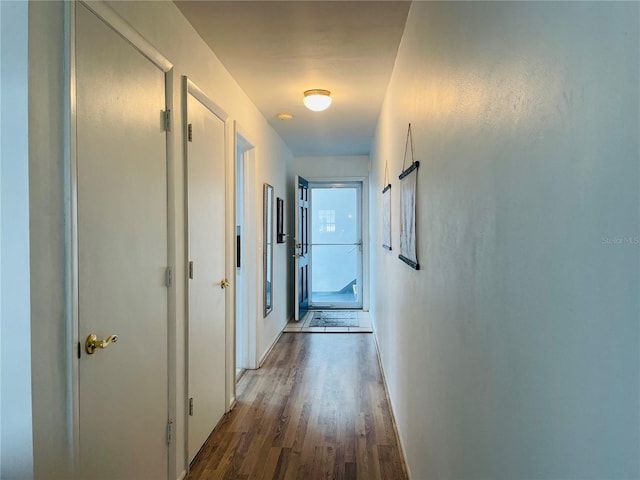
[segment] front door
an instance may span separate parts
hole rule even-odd
[[[228,285],[225,276],[225,123],[204,104],[205,98],[187,93],[187,157],[186,161],[187,179],[189,280],[188,285],[188,443],[189,462],[194,458],[225,412],[225,289]]]
[[[294,320],[301,320],[309,309],[309,283],[308,268],[310,252],[309,245],[309,185],[308,181],[298,175],[296,178],[297,190],[297,212],[295,218],[295,251],[294,255],[295,259],[295,303]]]
[[[167,187],[166,134],[162,126],[161,113],[165,108],[165,75],[159,68],[79,2],[76,6],[76,83],[77,225],[77,295],[79,346],[79,435],[80,477],[96,479],[164,479],[168,471],[167,418],[168,413],[167,292],[165,277],[167,262]]]
[[[362,182],[312,182],[310,186],[310,228],[311,232],[310,304],[313,309],[337,309],[341,308],[360,309],[363,305],[363,287],[362,282],[363,256],[361,206],[362,202]]]

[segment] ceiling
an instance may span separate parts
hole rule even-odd
[[[332,156],[368,154],[378,117],[393,67],[410,5],[409,1],[201,1],[175,0],[177,6],[286,143],[295,156]],[[310,112],[302,103],[303,91],[316,88],[331,90],[333,103],[325,112]],[[281,112],[293,114],[293,120],[281,120],[276,117]]]

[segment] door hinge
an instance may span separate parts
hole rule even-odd
[[[189,399],[188,408],[188,412],[189,416],[193,416],[194,408],[194,402],[193,397],[190,397]]]
[[[172,441],[173,435],[173,420],[171,419],[169,419],[167,423],[167,444],[170,445]]]
[[[162,112],[163,120],[163,127],[164,131],[169,132],[171,131],[171,110],[167,109],[167,110]]]
[[[191,142],[193,141],[193,131],[192,124],[188,124],[188,141]]]
[[[188,265],[188,273],[189,279],[193,279],[194,277],[194,268],[193,261],[190,261]]]
[[[168,288],[172,287],[173,279],[173,274],[172,267],[168,266],[166,269],[166,285]]]

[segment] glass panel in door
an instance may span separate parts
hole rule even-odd
[[[310,183],[311,197],[311,283],[311,294],[310,303],[312,308],[362,308],[362,244],[361,221],[361,183]]]

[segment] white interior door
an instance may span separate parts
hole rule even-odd
[[[225,412],[225,289],[228,284],[225,275],[225,123],[196,97],[187,94],[187,178],[189,279],[188,284],[188,385],[189,399],[188,446],[189,462],[193,459]]]
[[[303,318],[309,307],[309,258],[310,254],[309,241],[309,185],[308,181],[298,175],[296,178],[297,192],[295,224],[295,251],[294,255],[295,259],[295,276],[294,280],[295,288],[295,298],[294,319],[299,320]]]
[[[81,343],[79,365],[79,437],[80,473],[83,478],[120,479],[160,479],[168,477],[168,452],[166,431],[168,410],[167,371],[167,290],[165,282],[167,259],[167,198],[166,135],[162,127],[161,112],[165,107],[165,74],[137,50],[82,5],[76,5],[76,104],[77,152],[78,330]],[[89,354],[85,349],[85,340],[92,334],[104,342],[110,335],[117,335],[117,342]]]

